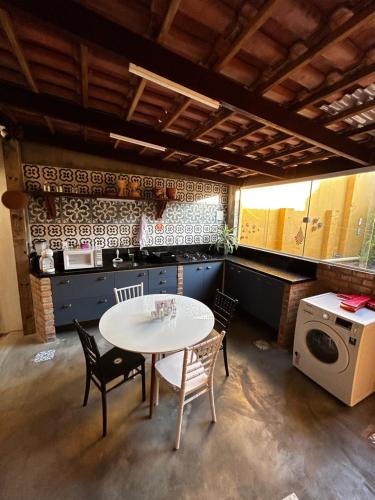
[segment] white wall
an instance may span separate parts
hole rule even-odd
[[[15,332],[22,332],[22,322],[16,268],[11,226],[10,212],[0,201],[0,298],[0,335]],[[6,189],[6,179],[3,153],[2,140],[0,140],[0,197]]]

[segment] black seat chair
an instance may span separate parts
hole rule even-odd
[[[215,318],[215,322],[214,329],[218,332],[225,330],[226,334],[224,337],[221,349],[223,353],[226,375],[229,376],[228,360],[227,355],[227,338],[230,328],[230,324],[238,303],[238,299],[234,299],[217,289],[215,295],[214,303],[213,308],[213,313]]]
[[[132,379],[138,375],[142,376],[142,401],[146,400],[145,373],[145,358],[140,354],[130,352],[114,347],[104,354],[100,355],[94,336],[90,335],[79,323],[77,320],[73,320],[83,348],[86,364],[86,382],[83,406],[87,405],[89,394],[91,380],[101,392],[102,400],[103,430],[103,438],[106,434],[107,430],[107,415],[106,394],[115,388]],[[107,390],[107,384],[118,377],[122,377],[121,381]]]

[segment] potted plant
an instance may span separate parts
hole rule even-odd
[[[222,251],[225,256],[229,253],[233,253],[233,249],[237,249],[238,245],[237,237],[235,233],[235,228],[231,228],[225,223],[224,226],[220,228],[218,234],[218,238],[215,245],[218,252]]]

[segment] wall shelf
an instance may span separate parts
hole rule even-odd
[[[60,197],[73,198],[105,199],[117,201],[129,201],[148,202],[152,202],[156,204],[156,217],[157,219],[161,218],[166,207],[168,201],[179,202],[175,199],[164,198],[148,197],[149,198],[141,197],[121,197],[117,195],[93,194],[70,193],[50,191],[37,190],[33,191],[28,191],[25,193],[32,197],[42,197],[45,199],[48,218],[56,218],[56,203],[55,199]]]

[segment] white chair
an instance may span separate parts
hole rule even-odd
[[[143,282],[140,282],[142,283],[136,285],[120,288],[114,288],[115,295],[116,299],[116,302],[119,303],[136,297],[143,296]]]
[[[212,421],[216,423],[216,416],[213,389],[213,377],[216,359],[224,337],[225,331],[213,337],[194,346],[166,357],[156,362],[155,367],[157,376],[163,379],[180,392],[177,422],[175,448],[179,450],[180,442],[183,413],[185,405],[204,393],[209,392],[210,402],[212,414]]]

